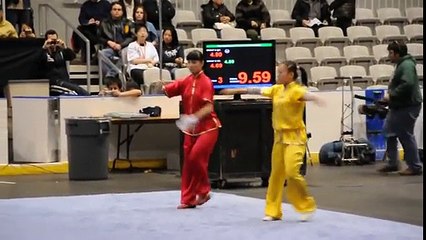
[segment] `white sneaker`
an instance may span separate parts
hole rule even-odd
[[[281,220],[281,219],[269,216],[266,216],[262,218],[262,221],[274,221]]]
[[[311,211],[313,212],[302,213],[300,219],[300,221],[305,222],[310,221],[312,219],[315,212],[316,211]]]

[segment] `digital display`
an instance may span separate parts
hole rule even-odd
[[[227,88],[269,87],[275,84],[275,41],[208,41],[203,43],[204,65],[204,71],[207,76],[210,77],[216,90]]]

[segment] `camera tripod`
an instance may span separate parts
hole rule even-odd
[[[344,162],[357,162],[360,160],[355,156],[357,148],[362,147],[368,147],[367,143],[358,143],[354,136],[354,132],[353,128],[354,122],[353,118],[354,110],[354,100],[353,79],[358,79],[362,77],[336,77],[335,79],[344,81],[344,86],[348,85],[350,93],[350,103],[346,103],[345,98],[345,89],[346,88],[342,87],[341,92],[342,99],[341,100],[341,119],[340,140],[342,143],[342,152],[340,162],[337,162],[337,165],[340,165]],[[350,120],[349,126],[345,124],[345,120],[349,118]]]

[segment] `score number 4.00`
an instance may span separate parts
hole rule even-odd
[[[254,71],[251,79],[249,79],[247,72],[239,72],[237,76],[238,79],[240,84],[248,84],[252,83],[256,84],[263,83],[270,83],[271,79],[271,75],[270,71]]]

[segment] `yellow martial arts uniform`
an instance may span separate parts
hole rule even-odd
[[[288,200],[295,208],[299,213],[308,213],[316,210],[316,204],[314,198],[308,194],[306,181],[299,171],[302,164],[306,148],[306,144],[307,138],[305,125],[303,121],[303,115],[305,103],[302,99],[307,90],[306,88],[295,82],[291,82],[285,88],[283,84],[278,84],[271,87],[262,89],[262,95],[271,98],[273,104],[272,121],[274,132],[274,143],[272,153],[271,173],[266,198],[265,216],[282,219],[282,202],[283,186],[286,179],[287,181],[286,194]]]

